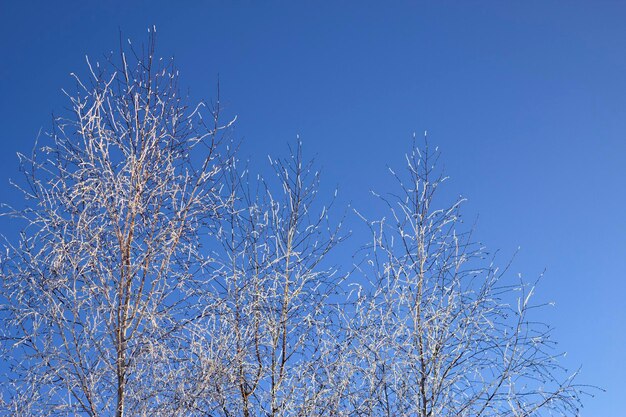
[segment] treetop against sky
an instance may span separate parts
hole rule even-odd
[[[624,98],[626,60],[622,5],[608,2],[572,3],[567,9],[556,3],[515,5],[497,3],[438,5],[422,3],[397,5],[396,9],[375,4],[354,8],[350,4],[196,5],[180,7],[159,2],[105,5],[53,5],[41,2],[34,7],[5,3],[0,6],[0,38],[3,129],[0,176],[23,184],[15,152],[29,155],[38,132],[51,131],[50,115],[68,117],[74,105],[60,90],[81,94],[71,71],[87,84],[92,75],[84,60],[87,55],[96,75],[111,51],[118,60],[119,40],[131,39],[138,53],[146,42],[146,28],[158,27],[157,57],[175,57],[180,90],[193,104],[205,99],[205,132],[214,131],[210,115],[215,108],[219,78],[220,128],[236,118],[235,124],[218,132],[225,135],[216,155],[228,161],[237,147],[237,172],[250,171],[247,184],[258,184],[254,173],[261,172],[268,182],[244,193],[268,219],[278,215],[267,195],[277,200],[283,192],[267,159],[291,163],[286,143],[296,150],[296,134],[303,140],[302,161],[315,160],[312,181],[319,190],[307,221],[338,192],[325,233],[342,217],[347,240],[332,247],[319,267],[335,279],[357,266],[348,279],[365,276],[370,263],[351,256],[370,240],[370,229],[352,209],[370,221],[385,216],[390,227],[393,214],[369,194],[371,189],[385,198],[398,185],[386,166],[400,174],[412,149],[413,131],[429,130],[429,143],[443,151],[437,165],[451,178],[438,192],[437,207],[444,208],[462,194],[463,208],[459,230],[468,231],[479,213],[473,237],[490,248],[502,248],[496,263],[503,265],[520,245],[508,279],[520,272],[529,284],[546,271],[533,298],[537,304],[556,302],[556,308],[541,308],[540,320],[551,324],[553,339],[560,342],[553,352],[569,352],[560,362],[572,373],[582,364],[582,374],[576,381],[599,385],[608,391],[585,401],[582,415],[614,416],[625,407],[619,394],[624,365],[624,313],[622,300],[625,240],[623,219],[625,144]],[[266,239],[289,227],[248,217],[230,225],[243,236],[256,235],[246,228],[256,222],[264,227],[257,238]],[[241,180],[214,172],[213,161],[201,180],[202,187],[219,178],[223,190],[242,192]],[[6,181],[1,199],[19,209],[25,205],[19,192]],[[153,180],[145,189],[156,190],[155,183],[176,184],[181,165],[171,165],[167,174]],[[193,220],[208,233],[226,233],[210,217]],[[2,234],[16,239],[20,223],[2,217]],[[378,251],[387,254],[387,271],[400,271],[401,253]],[[183,258],[176,254],[168,265],[172,275],[185,276]],[[160,201],[172,210],[161,219],[172,218],[177,187],[166,186],[169,197]],[[157,221],[161,244],[179,235]],[[121,188],[135,184],[129,165],[121,164],[110,172],[129,172]],[[123,207],[125,193],[110,193],[112,207]],[[203,153],[197,147],[191,163],[196,170]],[[100,262],[112,262],[117,252],[111,247]],[[110,185],[100,164],[100,176],[87,178]],[[142,328],[134,334],[155,335],[156,329]],[[123,158],[124,152],[111,150],[110,158]],[[254,372],[244,371],[246,382],[254,381]],[[401,300],[404,287],[391,285]],[[329,234],[324,242],[331,243],[340,237]],[[138,236],[147,237],[147,222]],[[271,392],[262,382],[258,392]],[[241,248],[256,245],[243,239]],[[38,265],[53,268],[51,260]],[[179,305],[188,315],[191,306]],[[174,158],[159,152],[154,157]],[[285,275],[284,267],[272,273]],[[145,304],[146,312],[157,304]],[[192,244],[182,239],[181,248]],[[341,270],[331,275],[333,265]]]

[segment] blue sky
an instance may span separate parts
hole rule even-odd
[[[238,115],[235,136],[243,139],[243,154],[262,162],[267,154],[285,154],[287,144],[300,134],[307,152],[322,166],[324,183],[329,189],[339,184],[342,200],[366,211],[371,201],[367,190],[386,191],[392,183],[385,166],[401,166],[413,132],[428,130],[431,142],[439,145],[446,171],[452,178],[447,190],[468,197],[467,217],[479,216],[477,234],[482,242],[509,255],[522,246],[513,268],[531,279],[547,269],[539,291],[539,298],[556,301],[556,308],[544,311],[545,319],[556,327],[554,335],[568,355],[565,363],[573,369],[582,364],[581,382],[600,385],[608,391],[586,401],[583,417],[613,417],[624,413],[623,378],[626,373],[626,279],[626,143],[626,3],[597,1],[463,2],[242,2],[160,1],[106,2],[14,2],[0,1],[0,194],[4,202],[18,199],[7,179],[18,177],[16,151],[29,151],[40,128],[49,128],[51,112],[61,113],[67,104],[60,88],[73,86],[69,72],[86,73],[85,54],[95,59],[118,46],[118,30],[138,42],[145,39],[147,27],[158,26],[158,55],[175,56],[183,84],[195,98],[213,98],[218,75],[227,115]],[[4,220],[0,225],[10,235],[12,227]]]

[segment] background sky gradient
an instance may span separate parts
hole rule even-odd
[[[573,370],[582,364],[580,382],[603,386],[607,391],[585,401],[584,417],[617,417],[626,411],[624,380],[626,373],[626,216],[626,2],[591,1],[353,2],[236,2],[84,1],[42,2],[0,0],[0,195],[3,202],[17,202],[20,197],[7,180],[19,177],[16,151],[29,152],[39,129],[49,129],[51,112],[62,113],[68,104],[60,89],[75,86],[68,73],[86,74],[85,54],[96,60],[119,45],[119,29],[137,45],[146,39],[146,29],[156,24],[158,33],[157,55],[175,56],[183,84],[194,98],[214,98],[219,73],[221,97],[227,117],[238,115],[234,136],[243,139],[242,155],[251,157],[254,164],[265,164],[267,154],[284,155],[298,133],[304,141],[304,151],[322,166],[322,182],[329,195],[338,184],[341,201],[366,212],[371,203],[370,188],[385,193],[393,183],[386,166],[403,167],[403,154],[410,149],[412,133],[428,130],[431,143],[439,145],[447,174],[451,177],[447,193],[467,196],[466,216],[471,220],[478,216],[477,237],[490,248],[501,248],[503,263],[521,246],[512,270],[532,279],[546,269],[537,297],[556,302],[556,307],[543,312],[545,320],[554,325],[559,348],[568,352],[565,363]],[[347,229],[354,229],[355,239],[342,251],[349,253],[364,233],[355,216],[349,216]],[[10,236],[17,229],[6,219],[0,219],[0,231]]]

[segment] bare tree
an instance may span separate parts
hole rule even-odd
[[[342,239],[338,225],[333,226],[328,216],[329,207],[316,202],[319,176],[303,158],[299,142],[288,159],[270,160],[275,176],[268,181],[258,177],[253,180],[246,170],[240,171],[233,165],[226,183],[231,193],[218,237],[224,247],[216,257],[221,263],[202,303],[213,312],[208,318],[204,341],[196,345],[199,361],[195,364],[202,370],[196,374],[208,374],[217,361],[224,370],[220,377],[197,382],[206,394],[200,409],[211,415],[234,416],[294,416],[325,415],[321,410],[333,394],[324,384],[328,362],[333,356],[326,354],[333,339],[331,330],[339,323],[331,321],[329,298],[341,284],[342,278],[333,267],[324,261],[327,254]]]
[[[199,250],[223,204],[217,188],[223,168],[219,151],[221,128],[218,123],[219,104],[203,119],[204,106],[188,107],[177,86],[178,74],[171,61],[154,59],[154,31],[142,54],[121,52],[121,56],[109,56],[104,64],[89,64],[89,80],[75,76],[78,92],[69,96],[70,115],[55,119],[55,128],[44,145],[37,147],[31,157],[20,156],[27,182],[22,188],[27,201],[26,209],[7,212],[27,222],[18,245],[9,244],[2,263],[1,328],[4,353],[11,367],[7,379],[2,380],[3,410],[14,415],[148,415],[168,406],[167,401],[185,386],[184,367],[188,353],[190,326],[202,316],[197,293],[207,275],[203,272],[210,259]]]
[[[69,96],[70,115],[55,119],[53,132],[29,157],[23,156],[25,208],[5,212],[26,223],[17,244],[7,240],[1,266],[0,303],[0,354],[9,367],[0,380],[0,414],[27,416],[88,415],[267,417],[308,416],[417,416],[421,417],[577,415],[581,389],[559,364],[548,326],[539,322],[532,300],[534,287],[521,280],[514,283],[460,225],[461,199],[442,205],[437,191],[445,179],[435,167],[438,152],[416,146],[408,157],[408,177],[398,176],[400,194],[380,197],[389,209],[390,219],[367,221],[373,235],[364,259],[349,281],[336,265],[348,261],[328,255],[343,239],[340,220],[328,215],[334,199],[325,205],[318,200],[319,174],[303,156],[300,142],[286,159],[269,159],[274,172],[268,179],[248,174],[223,138],[230,124],[220,125],[220,105],[188,107],[177,86],[178,74],[171,61],[154,59],[154,32],[143,52],[109,56],[104,65],[88,63],[89,79],[76,78],[78,93]]]
[[[437,154],[426,144],[423,148],[416,146],[407,158],[408,176],[394,174],[400,184],[399,193],[380,197],[389,209],[389,218],[367,222],[373,235],[362,269],[370,281],[357,299],[354,316],[347,318],[354,341],[352,351],[354,395],[350,414],[361,416],[473,416],[499,416],[578,415],[580,388],[558,363],[559,354],[553,350],[549,327],[538,320],[532,300],[534,286],[521,280],[512,282],[489,259],[483,247],[473,241],[471,231],[463,232],[460,217],[461,197],[451,204],[441,203],[439,188],[446,179],[436,167]]]

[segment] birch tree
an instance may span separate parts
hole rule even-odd
[[[332,306],[328,299],[342,286],[342,276],[325,259],[330,250],[342,240],[339,224],[334,224],[328,215],[332,201],[327,206],[317,201],[319,174],[303,157],[299,142],[286,159],[270,159],[274,178],[251,177],[247,171],[232,167],[226,184],[230,192],[218,237],[223,246],[218,257],[220,264],[215,277],[202,303],[211,307],[213,317],[208,321],[203,342],[196,345],[199,361],[195,364],[201,369],[210,369],[217,362],[226,370],[221,377],[197,382],[206,394],[200,406],[209,416],[302,416],[325,415],[336,395],[327,384],[329,367],[336,358],[332,354],[335,339],[333,332],[338,323],[332,320]]]
[[[354,258],[332,253],[344,239],[340,219],[333,214],[334,199],[319,198],[321,176],[298,143],[286,158],[269,159],[273,174],[264,179],[243,169],[226,136],[232,123],[220,123],[220,103],[190,106],[178,89],[178,74],[171,61],[155,59],[153,33],[140,54],[130,47],[98,64],[87,61],[87,77],[75,76],[77,93],[68,94],[69,113],[55,119],[53,130],[29,156],[20,155],[25,181],[18,183],[25,197],[24,208],[5,207],[5,213],[25,225],[17,241],[7,239],[1,261],[0,305],[0,371],[0,414],[22,416],[80,416],[361,417],[469,417],[577,415],[583,389],[561,365],[547,326],[540,321],[541,306],[533,303],[534,284],[510,278],[509,268],[500,269],[460,221],[463,198],[447,204],[439,190],[446,179],[436,167],[437,151],[414,145],[404,175],[392,173],[400,183],[397,192],[380,196],[388,215],[367,222],[372,237],[361,253],[365,258],[350,275]]]
[[[582,387],[574,383],[576,373],[568,374],[559,363],[560,354],[554,350],[549,326],[541,322],[538,309],[543,306],[533,304],[534,283],[508,279],[507,268],[498,269],[483,247],[474,241],[471,231],[463,231],[460,212],[463,198],[446,205],[439,190],[446,179],[436,165],[438,154],[425,144],[422,148],[416,145],[408,156],[405,175],[392,172],[399,184],[397,193],[379,196],[388,209],[388,216],[368,222],[373,242],[367,246],[362,271],[369,281],[356,301],[354,316],[347,318],[354,341],[352,359],[355,394],[351,404],[351,416],[415,416],[424,417],[578,415]]]
[[[219,103],[210,110],[202,104],[190,107],[177,89],[178,73],[171,61],[154,58],[154,31],[140,54],[129,47],[118,56],[111,55],[101,64],[88,61],[88,77],[74,76],[78,92],[68,95],[70,114],[55,119],[54,130],[31,156],[20,155],[26,181],[22,188],[26,201],[24,210],[7,209],[7,214],[26,222],[18,244],[8,243],[2,262],[1,334],[4,357],[10,367],[2,386],[2,412],[20,416],[81,415],[97,416],[150,415],[169,409],[186,382],[184,370],[192,325],[203,315],[196,294],[207,277],[203,272],[211,258],[200,250],[223,203],[218,190],[223,168],[220,144],[223,126],[218,123]]]

